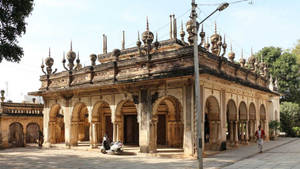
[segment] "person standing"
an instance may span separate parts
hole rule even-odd
[[[255,134],[258,146],[260,153],[264,152],[262,151],[263,149],[263,141],[265,137],[265,133],[263,129],[261,129],[261,124],[260,126],[259,124],[258,129]]]

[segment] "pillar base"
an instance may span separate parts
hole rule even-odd
[[[149,153],[149,146],[140,146],[140,153]]]

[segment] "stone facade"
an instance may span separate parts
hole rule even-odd
[[[2,102],[0,105],[0,148],[17,147],[21,147],[26,145],[26,143],[35,143],[38,138],[38,132],[39,130],[43,131],[43,116],[42,112],[44,107],[42,104],[24,103],[18,103]]]
[[[54,62],[50,55],[45,61],[47,66],[46,72],[42,66],[45,75],[40,78],[42,84],[40,90],[29,94],[43,97],[45,103],[43,112],[44,120],[45,146],[60,142],[64,142],[68,147],[77,145],[82,141],[89,141],[91,147],[96,147],[101,141],[105,133],[115,141],[121,141],[127,144],[139,145],[141,153],[156,152],[158,146],[176,147],[183,148],[186,155],[194,155],[196,151],[196,125],[194,109],[195,105],[194,101],[193,54],[193,45],[184,42],[184,35],[181,31],[182,40],[177,39],[176,30],[170,30],[170,40],[152,42],[154,38],[147,21],[147,29],[142,35],[142,42],[138,37],[137,47],[121,50],[115,49],[112,53],[107,53],[106,36],[104,36],[104,53],[97,56],[94,54],[90,55],[92,65],[81,68],[79,57],[76,61],[78,65],[73,65],[77,55],[71,50],[67,53],[68,67],[64,66],[67,60],[63,60],[64,68],[68,71],[52,72],[52,66]],[[201,105],[201,109],[203,113],[202,131],[204,150],[210,149],[219,150],[223,141],[231,145],[246,144],[254,138],[254,133],[258,125],[262,125],[268,135],[268,121],[273,120],[279,120],[279,94],[268,86],[274,82],[269,79],[265,68],[256,66],[263,63],[256,63],[255,67],[246,68],[243,64],[237,64],[233,62],[234,56],[232,50],[230,54],[230,60],[224,57],[226,50],[226,41],[220,43],[222,37],[216,34],[211,37],[212,43],[211,53],[208,41],[204,44],[204,35],[202,32],[198,55],[199,57]],[[97,57],[101,64],[96,64]]]

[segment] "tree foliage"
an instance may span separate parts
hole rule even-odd
[[[0,0],[0,19],[1,23],[0,28],[0,63],[4,59],[8,61],[15,62],[19,62],[23,55],[23,49],[18,44],[18,40],[16,39],[26,32],[26,25],[25,18],[29,16],[33,9],[33,0]]]
[[[292,49],[292,52],[295,56],[296,54],[297,59],[297,63],[300,64],[300,40],[298,40],[296,45],[295,48]]]
[[[265,47],[256,54],[256,59],[261,60],[262,60],[266,63],[269,70],[269,73],[272,75],[273,79],[277,79],[278,84],[279,92],[284,94],[283,98],[282,96],[282,101],[295,101],[300,103],[300,97],[299,84],[300,86],[299,77],[299,64],[297,64],[296,59],[296,55],[288,52],[283,52],[281,48],[269,47]]]
[[[289,136],[294,136],[295,134],[293,131],[293,127],[295,127],[300,120],[299,118],[300,108],[298,104],[290,102],[282,102],[280,105],[280,115],[281,127],[282,131],[287,132],[285,133]]]

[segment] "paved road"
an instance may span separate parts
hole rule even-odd
[[[237,162],[232,165],[226,167],[223,169],[300,169],[300,139],[291,142],[287,144],[282,145],[276,148],[269,150],[266,151],[260,154],[255,155],[251,157]]]
[[[17,148],[0,150],[0,169],[49,169],[53,168],[64,169],[92,169],[96,168],[107,169],[188,169],[196,168],[196,161],[191,159],[186,159],[154,157],[146,155],[124,155],[120,156],[104,155],[95,151],[91,151],[68,149],[39,149],[35,147],[27,147],[25,148]],[[227,169],[252,169],[256,168],[267,169],[278,169],[291,168],[300,169],[300,139],[283,138],[276,141],[269,142],[265,144],[266,152],[259,154],[255,144],[247,146],[242,146],[237,149],[226,151],[204,159],[204,163],[205,169],[218,169],[224,167]]]

